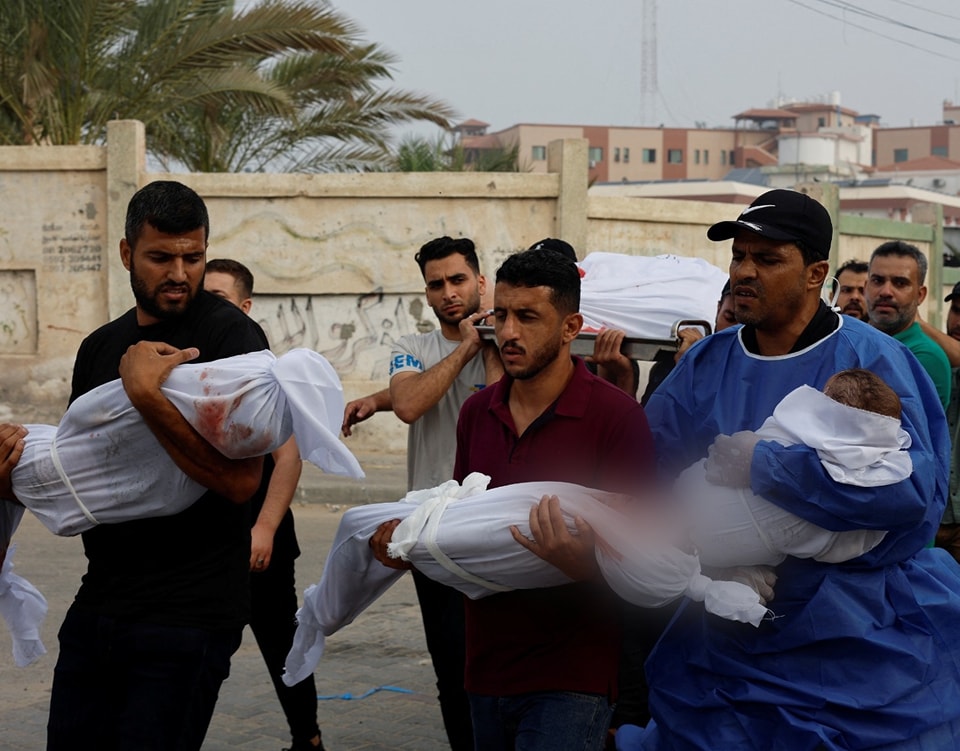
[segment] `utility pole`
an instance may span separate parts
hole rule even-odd
[[[641,126],[656,126],[658,90],[657,61],[657,5],[656,0],[642,0],[641,39],[641,73],[640,92]]]

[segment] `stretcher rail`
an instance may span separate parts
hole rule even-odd
[[[696,327],[701,328],[706,336],[712,333],[712,326],[709,322],[702,320],[678,320],[671,328],[671,337],[663,339],[649,338],[625,337],[621,347],[621,352],[631,359],[643,361],[652,361],[657,359],[660,353],[675,353],[679,348],[681,342],[678,333],[681,328]],[[587,356],[593,354],[595,340],[598,335],[594,332],[581,332],[571,344],[571,353],[580,356]],[[487,341],[495,341],[494,326],[477,326],[482,340]]]

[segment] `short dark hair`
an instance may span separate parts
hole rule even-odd
[[[804,266],[808,266],[813,263],[820,262],[825,260],[819,252],[813,251],[810,247],[800,240],[792,240],[791,242],[800,251]]]
[[[832,291],[836,293],[839,283],[839,279],[840,275],[848,271],[858,274],[866,274],[869,270],[869,263],[853,259],[846,262],[836,269],[832,283]]]
[[[551,290],[550,301],[561,314],[566,315],[579,312],[581,283],[578,266],[566,256],[556,251],[544,248],[520,251],[508,257],[496,272],[496,283],[504,283],[521,287],[547,287]]]
[[[556,251],[573,261],[577,262],[577,257],[576,252],[572,245],[562,239],[552,238],[545,238],[530,246],[529,250],[542,249],[547,249]]]
[[[161,233],[178,236],[203,227],[205,242],[209,237],[209,218],[206,206],[203,200],[194,190],[176,181],[155,181],[138,190],[131,199],[128,205],[125,226],[125,237],[129,245],[134,248],[143,231],[144,224],[148,224]]]
[[[872,371],[854,368],[838,372],[829,378],[823,389],[824,394],[840,403],[863,410],[899,419],[902,415],[901,400],[894,390]]]
[[[452,238],[448,236],[443,236],[432,240],[423,245],[415,255],[415,259],[419,266],[422,274],[425,279],[425,269],[427,262],[445,258],[455,253],[462,255],[468,265],[475,273],[480,274],[479,262],[474,243],[470,238]]]
[[[927,258],[917,246],[898,240],[884,242],[874,250],[871,256],[871,263],[874,258],[879,257],[899,256],[904,257],[910,257],[914,259],[918,268],[919,284],[923,286],[928,266]]]
[[[235,260],[227,258],[220,258],[207,261],[205,268],[205,272],[217,272],[231,275],[239,286],[242,298],[249,298],[253,297],[254,279],[252,272],[243,264]]]

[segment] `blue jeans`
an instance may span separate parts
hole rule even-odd
[[[474,733],[476,751],[602,751],[605,745],[613,708],[605,696],[562,691],[532,693],[503,697],[469,694]]]
[[[59,633],[60,653],[54,672],[47,739],[47,751],[198,751],[212,716],[220,686],[229,674],[230,658],[240,645],[242,630],[236,629],[217,631],[139,623],[98,615],[74,605],[69,609]]]

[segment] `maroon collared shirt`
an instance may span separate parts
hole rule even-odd
[[[653,442],[642,407],[622,391],[590,373],[580,359],[576,358],[572,378],[557,400],[518,437],[507,401],[513,380],[508,376],[466,400],[459,417],[454,477],[459,481],[475,470],[491,476],[490,488],[521,482],[548,481],[570,482],[610,491],[635,493],[651,482],[654,462]],[[466,602],[466,689],[482,695],[512,695],[536,691],[575,691],[615,696],[620,637],[612,597],[600,583],[592,582],[538,590],[520,590]]]

